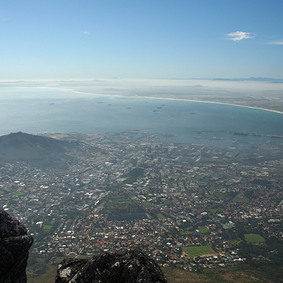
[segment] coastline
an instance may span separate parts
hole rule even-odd
[[[210,101],[204,100],[190,99],[180,98],[176,97],[176,98],[169,97],[165,97],[159,96],[160,97],[151,96],[135,95],[135,96],[119,94],[102,94],[92,93],[74,90],[68,89],[69,90],[78,93],[96,96],[111,96],[116,97],[133,98],[137,98],[156,99],[172,100],[185,101],[189,101],[194,102],[205,103],[220,104],[233,106],[250,108],[251,109],[255,109],[267,111],[272,112],[279,114],[283,114],[283,112],[270,109],[266,108],[252,106],[237,104],[224,102]]]
[[[130,98],[134,98],[157,99],[170,100],[187,101],[205,103],[219,104],[226,105],[241,107],[246,107],[246,108],[262,110],[272,112],[279,114],[283,114],[283,111],[279,111],[270,109],[268,108],[260,107],[245,105],[235,103],[221,102],[219,101],[203,100],[187,98],[181,98],[176,95],[176,97],[171,97],[159,95],[160,96],[138,95],[139,94],[134,95],[107,93],[95,93],[69,88],[64,88],[48,86],[36,86],[32,87],[20,86],[13,86],[12,88],[20,89],[21,88],[28,89],[26,88],[43,89],[48,89],[48,90],[64,92],[66,95],[66,92],[71,92],[77,94],[83,94],[89,96],[86,98],[90,98],[96,96],[108,96]],[[72,96],[67,98],[71,99],[82,98],[84,97],[78,97],[77,97]],[[64,96],[63,98],[65,99],[68,97]],[[21,97],[24,98],[28,98],[26,97]],[[51,98],[50,96],[47,98]],[[14,98],[18,98],[20,97],[16,97]],[[34,98],[36,97],[31,97]],[[47,97],[42,97],[45,98]]]
[[[219,104],[226,105],[241,107],[246,107],[246,108],[262,110],[272,112],[279,114],[283,114],[283,112],[270,109],[266,108],[251,106],[238,104],[223,102],[212,101],[200,100],[191,99],[179,98],[162,97],[146,96],[142,96],[138,95],[134,96],[121,95],[109,94],[95,94],[93,95],[98,95],[105,96],[103,95],[119,97],[138,98],[157,99],[171,100],[186,101],[196,102],[203,103]]]
[[[177,96],[176,98],[170,97],[166,97],[158,96],[160,97],[151,96],[135,95],[135,96],[119,94],[105,94],[99,93],[101,94],[86,92],[80,91],[69,89],[67,90],[72,92],[90,95],[105,96],[122,97],[133,98],[137,98],[156,99],[172,100],[185,101],[189,101],[194,102],[205,103],[220,104],[233,106],[250,108],[251,109],[255,109],[267,111],[272,112],[279,114],[283,114],[283,111],[278,111],[266,108],[252,106],[244,105],[233,103],[222,102],[214,101],[201,100],[193,99],[178,98]]]

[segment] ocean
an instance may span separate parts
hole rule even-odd
[[[39,98],[34,95],[30,99],[27,91],[26,97],[10,98],[6,96],[0,99],[0,134],[3,135],[20,131],[33,134],[55,132],[100,133],[130,131],[136,130],[136,134],[128,133],[136,138],[144,133],[159,133],[166,134],[158,139],[174,142],[181,142],[229,147],[235,145],[243,147],[253,144],[263,144],[268,141],[275,142],[283,142],[282,138],[271,137],[271,135],[278,135],[283,136],[283,114],[252,108],[221,104],[200,102],[150,98],[128,97],[105,95],[81,98],[75,97],[68,98],[68,94],[63,98],[57,98],[54,90],[50,96],[46,90],[44,97]]]

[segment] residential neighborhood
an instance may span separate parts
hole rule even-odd
[[[159,140],[161,134],[143,134],[139,136],[134,131],[130,132],[85,135],[77,134],[55,134],[51,137],[63,139],[75,139],[81,143],[69,153],[69,169],[38,168],[23,162],[1,164],[0,170],[0,206],[23,223],[36,240],[31,250],[31,255],[55,257],[60,256],[91,256],[100,252],[131,248],[143,250],[162,266],[173,266],[191,271],[219,266],[223,268],[243,262],[269,262],[280,251],[274,248],[275,243],[281,247],[283,236],[282,224],[283,212],[283,157],[281,145],[267,142],[264,146],[253,148],[233,148],[215,147],[198,144],[175,143]],[[264,249],[265,253],[252,254],[246,252],[255,246]]]

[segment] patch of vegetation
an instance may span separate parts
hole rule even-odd
[[[236,196],[232,201],[234,202],[243,203],[249,203],[249,199]]]
[[[18,196],[25,196],[27,194],[24,192],[19,191],[19,192],[14,193]]]
[[[206,278],[210,278],[211,282],[235,282],[250,283],[254,282],[261,283],[269,283],[282,282],[281,280],[277,280],[273,277],[268,275],[258,268],[254,268],[248,265],[244,264],[240,264],[233,267],[225,268],[226,269],[220,268],[215,268],[207,270],[204,271],[203,276],[206,276]],[[194,281],[197,282],[203,282],[201,281]]]
[[[199,231],[202,233],[206,233],[211,231],[209,229],[205,227],[201,227],[200,229],[199,227]]]
[[[238,246],[240,243],[241,245],[242,239],[238,238],[239,239],[232,239],[231,242],[234,246]]]
[[[149,203],[151,202],[146,201],[142,202],[143,205],[147,207],[151,206],[153,204]]]
[[[246,234],[244,235],[247,242],[248,243],[264,243],[265,241],[265,239],[261,236],[257,234]]]
[[[221,205],[214,203],[207,203],[205,206],[207,210],[214,213],[219,212],[221,212],[225,210]]]
[[[50,231],[52,229],[52,225],[44,225],[43,228],[43,230],[48,231]]]
[[[158,219],[165,219],[166,218],[162,213],[158,213],[157,215]]]
[[[232,199],[238,194],[234,192],[225,192],[227,193],[219,192],[215,192],[214,194],[210,194],[206,195],[206,197],[212,200],[225,200],[227,201]]]
[[[214,194],[215,198],[216,197],[220,200],[225,198],[226,196],[227,198],[226,193],[217,192],[215,193]]]
[[[260,266],[260,270],[266,274],[267,274],[269,278],[273,278],[275,281],[276,282],[283,282],[283,271],[282,267],[280,267],[273,265],[269,264],[267,265],[268,264]]]
[[[136,182],[139,177],[143,174],[143,169],[139,168],[135,168],[127,174],[122,176],[124,177],[122,178],[126,178],[127,179],[123,182],[126,184],[127,183],[131,183]]]
[[[72,148],[78,145],[78,143],[58,140],[52,138],[34,135],[19,132],[17,133],[13,133],[0,137],[0,162],[5,162],[11,163],[21,161],[28,163],[32,165],[44,168],[52,166],[58,168],[68,168],[67,164],[70,160],[70,157],[66,153]]]
[[[219,199],[213,194],[208,194],[204,196],[209,199],[215,200]]]
[[[189,247],[183,247],[184,252],[185,252],[191,257],[189,258],[193,258],[197,256],[208,255],[215,254],[215,251],[209,246],[193,246]]]
[[[213,212],[214,213],[218,212],[222,212],[226,209],[222,208],[218,208],[220,207],[216,208],[212,208],[208,209],[209,212]]]
[[[212,281],[208,278],[205,275],[193,272],[191,272],[179,269],[168,267],[163,267],[162,270],[170,283],[183,283],[192,282],[197,283],[208,282],[212,283],[217,281]]]
[[[47,257],[42,258],[30,253],[29,257],[27,270],[26,270],[29,283],[39,283],[43,282],[48,283],[54,283],[58,264],[64,258],[60,258],[60,261],[54,260],[56,262],[51,263],[51,258]]]
[[[113,193],[106,199],[104,208],[105,212],[106,215],[111,216],[134,214],[144,213],[144,210],[134,202],[126,195],[122,193],[118,194],[120,193],[115,194]]]

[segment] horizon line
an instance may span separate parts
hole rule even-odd
[[[231,78],[225,78],[221,77],[211,78],[173,78],[122,78],[113,77],[109,78],[56,78],[28,79],[0,79],[0,83],[11,82],[49,82],[80,81],[89,81],[110,80],[197,80],[218,81],[255,81],[272,82],[283,83],[283,78],[258,77],[253,77]]]

